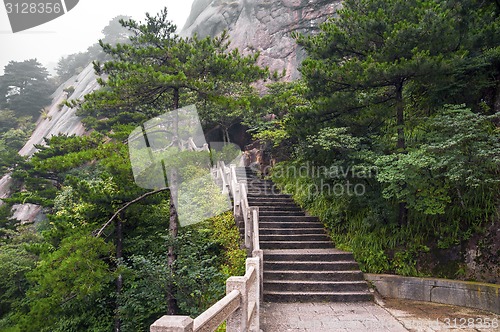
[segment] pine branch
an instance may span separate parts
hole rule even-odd
[[[115,213],[97,232],[93,232],[95,237],[100,237],[105,229],[109,226],[118,215],[125,210],[130,206],[148,197],[156,194],[161,192],[169,190],[169,187],[165,187],[147,193],[127,203],[118,210]]]

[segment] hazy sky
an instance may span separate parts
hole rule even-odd
[[[164,6],[168,8],[170,18],[181,30],[189,14],[193,0],[106,0],[80,0],[77,6],[66,14],[54,20],[40,26],[21,32],[13,34],[8,19],[6,8],[0,4],[0,74],[3,74],[4,66],[11,60],[20,61],[32,58],[36,58],[45,66],[56,64],[61,56],[83,51],[103,37],[101,32],[111,19],[119,15],[126,15],[138,20],[143,20],[146,12],[156,15]]]

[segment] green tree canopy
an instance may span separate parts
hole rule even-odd
[[[312,36],[297,36],[298,41],[305,49],[309,57],[302,64],[301,71],[309,89],[308,93],[315,103],[314,111],[296,114],[298,124],[306,136],[320,132],[325,127],[349,128],[351,136],[363,138],[364,144],[372,145],[370,150],[379,154],[406,153],[413,128],[419,117],[431,115],[448,103],[465,104],[474,109],[479,109],[479,103],[484,100],[486,90],[496,86],[495,75],[496,65],[494,56],[500,42],[499,35],[499,20],[494,4],[487,5],[477,1],[391,0],[346,0],[337,17],[332,18],[322,25],[320,33]],[[406,201],[399,199],[399,214],[400,224],[407,223]],[[485,107],[493,108],[491,103]]]
[[[87,116],[86,123],[92,127],[108,130],[113,126],[122,124],[137,125],[155,115],[187,104],[198,103],[202,119],[212,123],[223,118],[230,112],[232,118],[240,116],[242,110],[248,110],[248,103],[240,100],[251,92],[249,84],[267,76],[267,70],[259,68],[256,64],[258,54],[243,57],[238,50],[230,50],[227,33],[215,38],[181,38],[175,34],[176,28],[167,18],[166,8],[156,16],[147,15],[146,22],[142,23],[133,20],[121,21],[123,25],[131,31],[130,43],[113,46],[100,41],[104,51],[113,59],[104,63],[95,63],[97,74],[106,74],[106,79],[100,79],[102,89],[85,97],[81,114]],[[236,115],[234,109],[241,110]]]
[[[37,117],[44,106],[50,105],[51,99],[51,94],[54,88],[48,80],[48,71],[35,59],[31,59],[20,62],[12,61],[4,67],[4,75],[0,77],[0,108],[9,109],[15,111],[17,116],[28,116]]]
[[[405,149],[404,119],[412,114],[429,114],[429,109],[442,107],[446,103],[467,103],[471,106],[480,99],[480,89],[495,84],[493,80],[482,71],[486,67],[492,69],[491,58],[485,56],[485,51],[497,47],[500,41],[498,35],[494,36],[491,31],[498,31],[498,19],[492,20],[494,11],[491,6],[482,6],[476,1],[445,1],[411,0],[371,1],[346,0],[337,18],[332,18],[321,26],[321,32],[314,36],[298,36],[298,43],[305,47],[309,57],[302,65],[301,71],[310,89],[311,96],[317,97],[321,119],[325,121],[333,120],[341,126],[351,126],[362,134],[370,133],[376,128],[384,128],[379,121],[394,123],[398,133],[397,148]],[[470,80],[479,81],[477,71],[483,75],[482,82],[471,89]],[[472,95],[471,90],[476,94],[470,99],[465,98]]]

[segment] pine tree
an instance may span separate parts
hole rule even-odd
[[[416,115],[426,114],[447,102],[457,102],[462,93],[471,76],[464,73],[474,72],[473,68],[484,68],[488,66],[477,54],[471,54],[470,49],[487,46],[496,38],[489,35],[496,25],[486,22],[491,8],[479,9],[475,1],[386,0],[346,0],[337,17],[331,19],[322,25],[320,34],[312,36],[297,36],[298,41],[306,50],[309,56],[302,64],[301,71],[309,87],[310,96],[317,102],[319,115],[322,122],[329,122],[338,127],[350,127],[354,134],[359,136],[386,135],[391,140],[393,129],[396,133],[396,144],[388,147],[392,153],[405,153],[407,148],[406,119]],[[408,221],[406,202],[400,201],[399,206],[399,222],[402,226]],[[483,39],[490,38],[485,42],[474,36],[471,31],[483,31]],[[320,125],[315,119],[311,125],[316,131]],[[475,9],[471,15],[466,8]],[[388,132],[380,132],[385,128],[390,128]],[[489,84],[483,82],[483,88]]]
[[[102,89],[85,97],[81,113],[86,116],[86,124],[105,131],[124,127],[130,129],[141,124],[153,116],[171,110],[175,110],[188,103],[201,102],[205,105],[216,106],[223,112],[229,106],[238,107],[241,103],[237,100],[251,91],[250,83],[266,77],[268,70],[259,68],[256,64],[258,54],[250,56],[242,56],[237,49],[230,52],[227,32],[216,38],[181,38],[175,34],[176,28],[167,18],[166,8],[156,16],[146,15],[146,22],[142,23],[131,20],[120,22],[133,33],[129,43],[113,46],[101,42],[104,52],[113,59],[104,63],[95,62],[95,69],[98,75],[106,74],[106,79],[99,79]],[[178,218],[174,202],[177,195],[175,171],[170,177],[169,187],[171,194],[169,230],[171,237],[175,239],[178,233]],[[168,289],[169,301],[168,314],[176,314],[177,308],[173,287]],[[172,271],[176,257],[174,248],[171,244],[168,251],[168,264]],[[223,117],[223,113],[215,114],[204,113],[205,119]]]
[[[17,116],[38,116],[42,108],[50,104],[51,100],[50,94],[53,92],[53,87],[48,81],[48,71],[35,59],[20,61],[22,62],[11,61],[4,67],[4,75],[0,77],[0,108],[9,109],[15,111]]]

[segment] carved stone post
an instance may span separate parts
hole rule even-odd
[[[194,321],[191,317],[187,316],[163,316],[150,326],[150,332],[193,332]]]
[[[248,328],[247,324],[248,310],[248,294],[247,283],[248,279],[245,277],[229,277],[226,282],[226,294],[230,293],[234,290],[238,290],[241,294],[241,303],[240,308],[235,311],[226,321],[226,330],[233,332],[247,332]]]
[[[250,281],[248,292],[248,303],[255,303],[255,311],[249,324],[250,331],[260,331],[260,298],[261,286],[260,288],[261,280],[260,281],[261,273],[261,266],[259,257],[255,257],[246,259],[246,271],[253,267],[254,271],[254,277]]]

